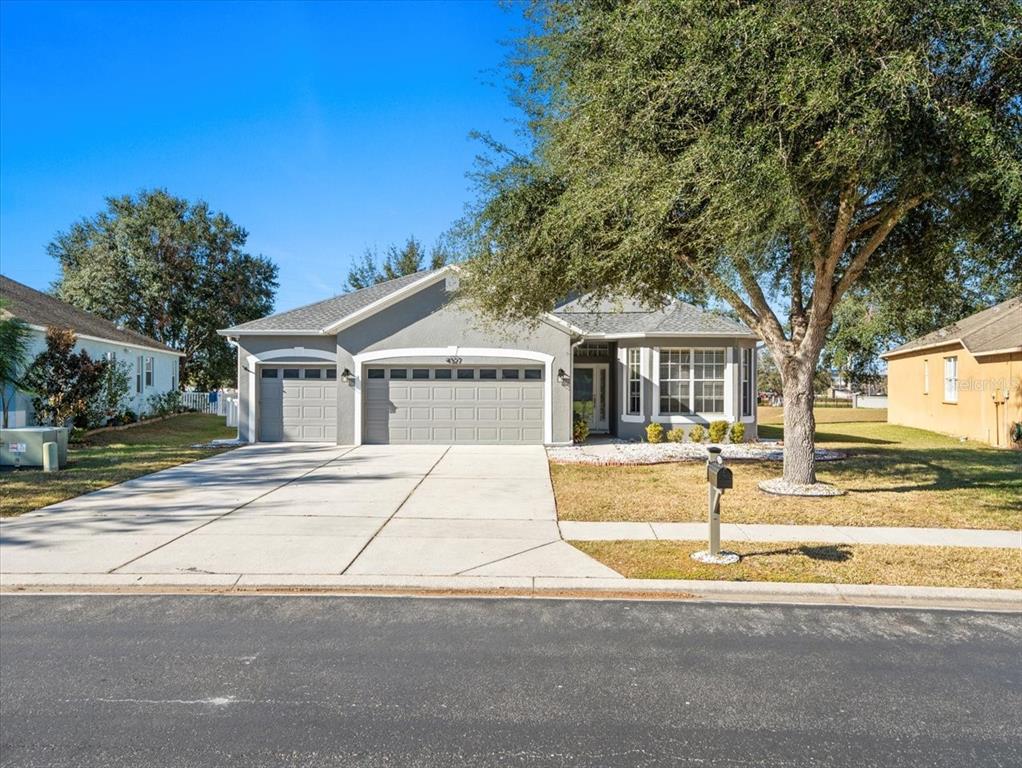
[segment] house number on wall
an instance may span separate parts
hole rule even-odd
[[[447,357],[447,363],[453,365],[459,365],[462,361],[462,357]]]

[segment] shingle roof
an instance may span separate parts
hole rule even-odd
[[[663,309],[651,309],[637,301],[629,299],[608,299],[597,302],[586,296],[561,304],[552,315],[587,334],[649,333],[687,335],[756,336],[743,325],[727,318],[681,302],[668,303]],[[438,270],[419,272],[239,325],[220,332],[232,335],[271,332],[319,333],[348,316],[413,283],[435,274]]]
[[[32,325],[44,327],[67,327],[79,335],[90,336],[116,343],[129,344],[179,354],[154,339],[130,330],[120,328],[112,322],[89,312],[80,309],[51,295],[39,291],[4,276],[0,275],[0,297],[6,302],[6,310],[12,315]]]
[[[882,355],[886,357],[944,344],[959,343],[973,355],[1008,350],[1022,350],[1022,296],[1018,296],[925,335],[907,342]]]
[[[221,333],[257,333],[261,331],[295,331],[318,332],[343,318],[436,271],[423,271],[380,283],[366,288],[338,295],[331,298],[248,322],[226,329]]]
[[[596,303],[587,297],[582,297],[559,307],[554,315],[587,334],[619,335],[624,334],[658,334],[736,336],[756,337],[754,333],[742,324],[721,315],[703,310],[690,304],[678,301],[671,302],[661,309],[652,309],[634,300],[605,299]]]

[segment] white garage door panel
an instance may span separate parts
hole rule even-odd
[[[386,378],[364,378],[365,416],[365,441],[371,443],[513,443],[542,444],[544,434],[544,379],[524,379],[524,369],[518,369],[518,379],[490,381],[478,378],[478,368],[472,379],[437,379],[435,368],[430,368],[429,379],[391,378],[391,368],[385,368]],[[494,364],[499,376],[503,376],[499,362]],[[412,376],[410,368],[405,375]]]
[[[263,441],[335,442],[337,437],[337,382],[333,379],[326,379],[325,367],[298,367],[300,379],[281,379],[282,369],[277,369],[277,378],[260,377],[260,419],[259,439]],[[304,379],[308,369],[320,371],[320,378]]]

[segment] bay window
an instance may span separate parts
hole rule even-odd
[[[666,415],[686,414],[690,412],[692,361],[692,351],[685,349],[671,349],[665,348],[660,350],[659,371],[659,413]]]
[[[641,351],[640,347],[632,347],[627,350],[627,408],[626,413],[630,415],[641,415],[642,409]]]

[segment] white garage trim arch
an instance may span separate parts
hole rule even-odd
[[[353,356],[355,379],[354,392],[355,398],[354,441],[357,446],[363,444],[363,416],[362,387],[363,367],[365,363],[403,357],[474,357],[497,358],[515,358],[538,361],[544,364],[545,370],[544,405],[544,444],[552,444],[553,355],[528,350],[497,348],[482,348],[449,346],[430,348],[399,348],[366,352]]]
[[[249,388],[248,429],[247,442],[256,443],[259,429],[256,420],[257,394],[257,373],[256,364],[282,358],[295,357],[304,357],[328,361],[336,363],[337,357],[336,352],[330,352],[298,346],[297,347],[276,349],[248,355],[247,360],[250,384]]]

